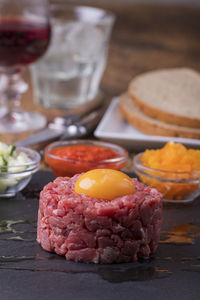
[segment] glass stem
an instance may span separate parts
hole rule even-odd
[[[28,86],[21,77],[21,73],[17,73],[8,73],[4,75],[1,75],[0,80],[0,95],[2,104],[6,106],[7,108],[7,112],[8,114],[20,112],[20,103],[21,95],[27,90]]]

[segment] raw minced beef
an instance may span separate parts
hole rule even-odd
[[[137,179],[133,179],[135,186],[135,193],[110,200],[92,198],[82,194],[77,194],[74,190],[74,185],[80,174],[71,178],[65,177],[66,178],[59,177],[53,182],[46,185],[40,195],[40,199],[38,215],[37,241],[41,244],[42,248],[48,251],[63,255],[69,260],[98,263],[115,263],[135,261],[139,258],[147,257],[157,249],[160,237],[160,232],[162,220],[162,196],[157,190],[137,181]]]

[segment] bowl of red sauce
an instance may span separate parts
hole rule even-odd
[[[117,145],[105,142],[98,141],[94,140],[72,140],[70,141],[60,141],[49,144],[45,149],[45,161],[51,168],[55,176],[66,176],[71,177],[76,174],[88,171],[92,169],[103,168],[107,168],[111,169],[120,170],[124,168],[127,162],[128,156],[127,151],[123,148]]]

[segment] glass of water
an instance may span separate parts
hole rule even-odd
[[[52,37],[50,46],[45,56],[37,63],[31,66],[31,72],[34,91],[34,97],[37,103],[49,108],[71,109],[92,101],[98,97],[99,90],[99,86],[106,64],[109,40],[115,17],[112,13],[106,11],[98,8],[82,6],[74,6],[67,4],[55,4],[51,6]]]

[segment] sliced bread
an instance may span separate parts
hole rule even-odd
[[[194,128],[200,128],[200,74],[193,70],[185,68],[175,68],[173,69],[164,69],[145,73],[134,78],[130,83],[128,90],[130,96],[133,100],[136,106],[147,115],[151,117],[167,123]]]
[[[120,110],[123,116],[127,122],[136,128],[144,133],[153,135],[166,136],[179,137],[199,139],[200,137],[200,129],[184,127],[170,124],[157,120],[146,115],[139,109],[134,104],[134,103],[130,97],[127,92],[127,94],[123,94],[120,96],[119,103]]]

